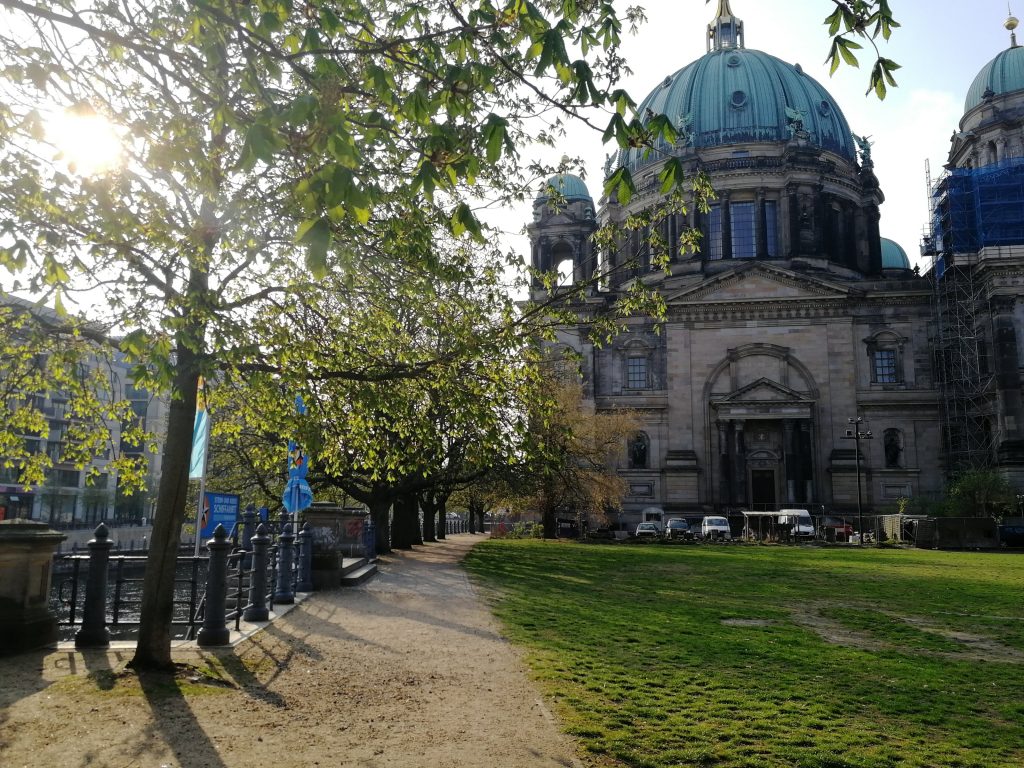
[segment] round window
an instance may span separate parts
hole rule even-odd
[[[732,67],[738,67],[741,63],[740,57],[736,54],[731,54],[727,59],[727,66]]]
[[[743,90],[737,90],[733,92],[731,99],[731,105],[735,108],[742,108],[747,103],[747,96]]]
[[[828,116],[831,111],[831,106],[829,102],[823,99],[818,106],[819,112],[822,116]]]

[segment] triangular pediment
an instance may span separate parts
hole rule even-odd
[[[731,270],[711,276],[697,284],[666,295],[665,300],[668,305],[693,303],[712,304],[815,301],[842,300],[848,298],[855,290],[837,281],[831,281],[760,262],[748,262]]]
[[[719,404],[760,403],[774,403],[813,402],[813,400],[805,394],[798,392],[775,381],[765,378],[761,378],[722,397],[714,397],[715,402]]]

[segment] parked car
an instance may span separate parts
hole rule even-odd
[[[656,539],[662,537],[662,529],[659,523],[651,521],[652,522],[643,522],[639,523],[634,534],[638,538],[649,538]]]
[[[820,519],[819,528],[822,538],[829,539],[830,537],[829,530],[834,531],[834,540],[842,542],[848,542],[853,534],[854,530],[853,526],[840,518],[829,516],[825,516]]]
[[[667,521],[665,531],[665,538],[670,539],[682,539],[687,540],[693,538],[693,532],[685,519],[681,518],[672,518]]]
[[[779,526],[788,526],[793,538],[796,539],[809,539],[813,538],[815,534],[815,530],[812,518],[806,510],[800,509],[781,509],[777,518]]]
[[[708,516],[703,518],[701,525],[701,537],[704,539],[714,539],[731,540],[731,529],[728,521],[725,517],[717,516]]]
[[[1016,548],[1019,547],[1024,547],[1024,525],[1004,524],[999,527],[1000,540],[1003,546]]]

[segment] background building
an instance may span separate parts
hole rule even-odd
[[[856,445],[849,420],[860,416],[874,439],[860,441],[861,493],[867,508],[893,508],[901,497],[937,496],[954,469],[993,464],[1024,485],[1024,414],[1021,410],[1020,342],[1024,204],[1024,55],[1014,42],[977,76],[950,154],[951,170],[935,185],[933,231],[926,240],[936,266],[925,275],[915,274],[902,247],[878,234],[883,202],[867,139],[853,136],[840,107],[822,86],[797,66],[744,46],[744,24],[723,0],[708,30],[708,53],[662,80],[638,108],[641,115],[666,114],[681,131],[675,145],[620,152],[605,164],[605,179],[621,166],[629,168],[639,191],[625,206],[613,197],[595,204],[582,180],[569,174],[550,179],[535,202],[530,234],[533,266],[587,280],[600,268],[632,266],[589,293],[578,328],[563,328],[560,342],[582,354],[586,395],[596,409],[631,408],[641,413],[645,427],[622,449],[621,470],[629,485],[623,522],[637,521],[643,508],[658,505],[673,514],[795,506],[853,511],[857,505]],[[607,254],[596,252],[589,237],[600,224],[623,222],[664,202],[657,176],[668,157],[679,157],[688,175],[706,172],[718,196],[707,213],[672,214],[651,229],[635,231]],[[636,279],[660,292],[668,307],[664,323],[636,316],[612,345],[597,350],[585,340],[586,316],[606,311]],[[681,233],[691,226],[703,235],[699,254],[680,252]],[[669,269],[651,267],[660,250],[669,255]]]
[[[74,416],[67,394],[57,391],[27,393],[48,420],[48,430],[45,436],[28,435],[24,438],[32,452],[46,452],[53,463],[42,486],[26,488],[22,485],[18,468],[0,468],[0,519],[20,517],[42,520],[56,527],[95,527],[99,522],[116,523],[138,523],[152,516],[148,493],[137,493],[129,497],[120,492],[117,473],[109,464],[115,451],[125,455],[140,455],[145,447],[128,444],[122,437],[119,423],[110,423],[111,439],[109,449],[93,459],[88,467],[81,469],[66,461],[64,449]],[[155,435],[158,442],[162,444],[169,405],[166,397],[157,397],[134,386],[130,374],[131,366],[118,354],[112,358],[91,356],[79,362],[81,377],[88,377],[98,370],[110,381],[105,396],[129,400],[143,428]],[[161,455],[148,454],[147,488],[157,488],[161,467]],[[99,472],[89,484],[86,477],[93,466]],[[2,301],[30,305],[10,296],[4,296]],[[34,313],[47,311],[33,306]]]

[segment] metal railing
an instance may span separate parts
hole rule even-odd
[[[265,621],[275,604],[292,604],[298,591],[311,592],[312,533],[307,523],[297,535],[292,533],[290,522],[284,521],[280,527],[263,524],[241,538],[248,548],[237,547],[238,531],[234,528],[235,543],[220,525],[207,545],[209,556],[183,556],[178,558],[172,626],[184,626],[183,638],[196,638],[201,645],[218,645],[227,643],[229,621],[238,632],[242,621]],[[106,525],[100,524],[88,546],[89,554],[58,556],[54,567],[71,572],[54,586],[59,626],[79,627],[74,640],[79,647],[105,647],[110,641],[110,631],[137,626],[142,602],[142,577],[147,557],[139,555],[111,555],[112,545]],[[296,544],[300,555],[295,557]]]

